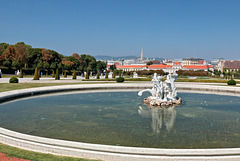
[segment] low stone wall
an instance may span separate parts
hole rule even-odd
[[[240,160],[240,148],[214,149],[168,149],[146,148],[116,146],[93,144],[84,143],[60,140],[33,136],[16,132],[2,128],[0,128],[0,141],[1,143],[32,151],[68,156],[85,158],[107,160],[135,160],[139,161],[144,160]],[[0,101],[2,102],[16,98],[40,94],[55,92],[59,92],[75,90],[105,89],[116,89],[151,88],[152,84],[141,83],[137,84],[127,83],[121,83],[119,84],[90,84],[58,86],[50,87],[44,87],[27,89],[17,90],[6,92],[0,93]],[[229,92],[233,93],[240,94],[240,88],[236,87],[222,86],[215,86],[195,84],[183,83],[176,83],[177,89],[196,90],[206,91],[223,92]]]

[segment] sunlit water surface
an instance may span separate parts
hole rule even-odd
[[[177,95],[184,100],[183,104],[177,107],[163,108],[149,108],[140,102],[150,94],[146,93],[141,97],[137,96],[138,91],[119,91],[117,92],[111,91],[106,92],[86,93],[72,93],[56,95],[48,95],[26,99],[5,103],[0,105],[0,126],[12,130],[32,135],[89,143],[104,144],[120,146],[148,147],[161,148],[223,148],[240,147],[240,97],[209,94],[189,93],[180,93]]]

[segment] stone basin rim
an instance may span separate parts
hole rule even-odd
[[[107,145],[95,144],[53,139],[41,137],[20,133],[6,129],[0,127],[0,142],[9,145],[28,150],[46,153],[69,156],[78,157],[97,159],[117,160],[122,157],[126,159],[126,157],[135,158],[149,158],[146,160],[153,160],[157,158],[160,159],[163,157],[179,157],[188,158],[194,159],[194,157],[203,157],[205,160],[207,156],[214,159],[225,157],[236,158],[240,159],[240,148],[230,148],[208,149],[172,149],[152,148],[130,147]],[[0,102],[4,102],[10,100],[22,97],[57,92],[80,90],[105,89],[133,89],[148,88],[152,86],[152,84],[143,84],[124,83],[120,84],[92,84],[70,85],[56,86],[46,87],[32,88],[3,92],[0,93]],[[219,86],[203,85],[176,84],[177,88],[183,90],[192,90],[205,91],[224,92],[238,94],[240,94],[240,88],[238,87]]]

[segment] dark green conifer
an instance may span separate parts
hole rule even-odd
[[[58,68],[56,70],[55,80],[60,80],[60,78]]]

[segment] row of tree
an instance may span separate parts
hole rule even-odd
[[[24,68],[27,69],[34,69],[37,67],[38,69],[47,71],[59,69],[62,70],[77,70],[77,71],[82,73],[88,71],[93,72],[91,73],[95,74],[98,72],[102,72],[106,69],[106,65],[105,62],[100,61],[96,61],[96,59],[92,56],[84,54],[80,55],[77,53],[75,53],[70,56],[65,56],[53,50],[42,48],[34,48],[33,49],[31,45],[28,45],[23,42],[19,42],[14,45],[12,45],[5,43],[0,43],[0,66],[11,69],[12,68],[19,70]]]

